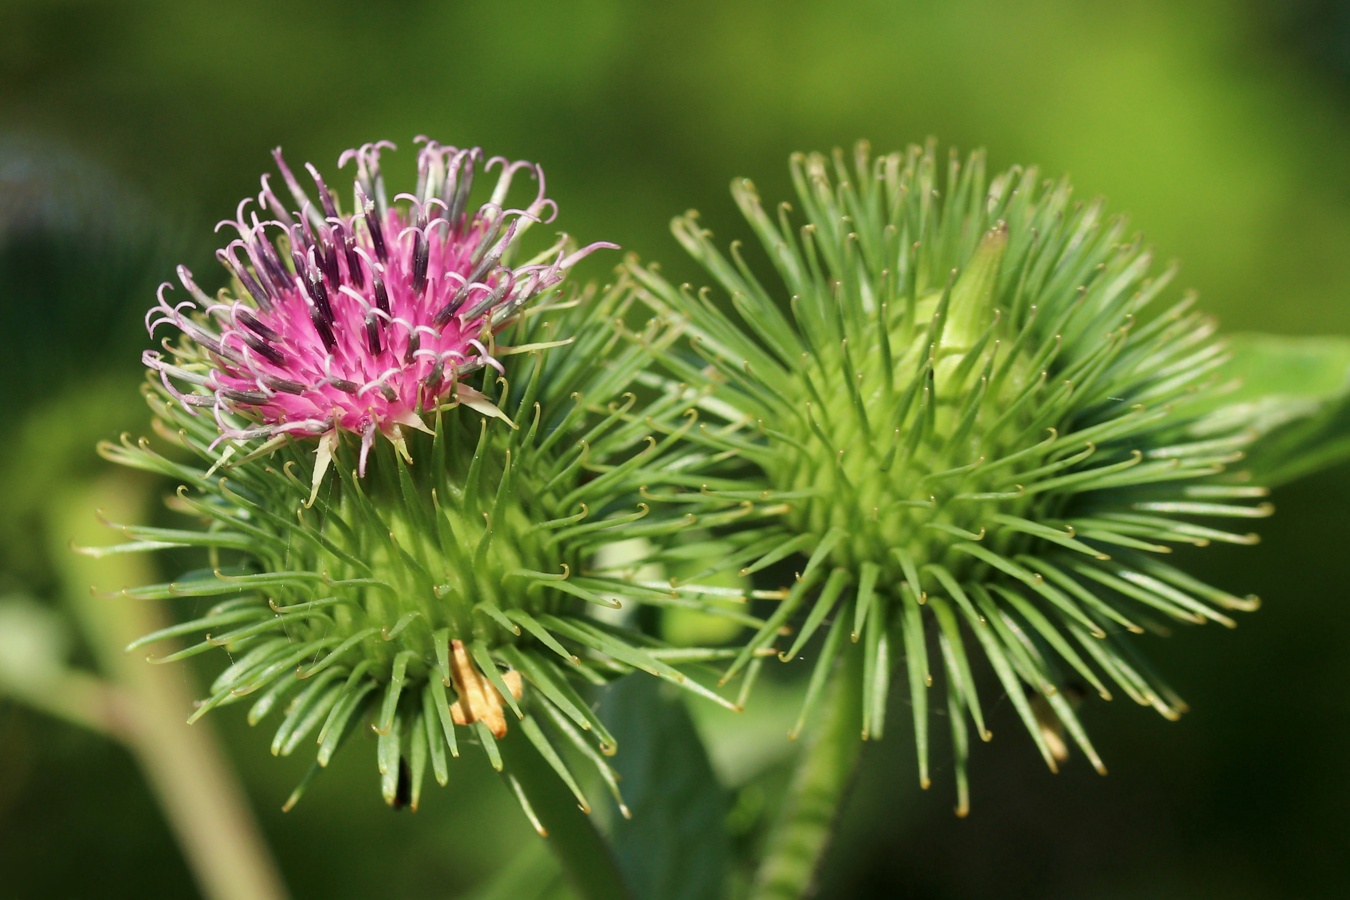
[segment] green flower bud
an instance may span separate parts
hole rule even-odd
[[[146,390],[162,434],[177,448],[162,454],[143,439],[102,446],[103,455],[117,463],[171,477],[181,484],[171,505],[201,522],[200,530],[120,526],[132,541],[102,552],[204,547],[210,564],[169,583],[123,590],[127,599],[220,597],[203,615],[137,641],[133,649],[175,636],[205,634],[199,642],[151,660],[162,663],[223,648],[230,660],[192,718],[229,703],[249,702],[249,722],[280,715],[272,752],[287,756],[305,743],[317,744],[316,772],[365,721],[374,730],[384,799],[416,808],[427,769],[443,785],[462,746],[476,743],[501,770],[497,741],[519,731],[589,807],[557,744],[591,764],[619,799],[616,780],[605,760],[616,744],[580,691],[632,671],[645,671],[728,706],[733,705],[675,667],[730,656],[728,651],[667,647],[620,621],[590,614],[632,605],[697,609],[751,623],[740,590],[651,576],[666,571],[667,553],[704,513],[709,526],[753,514],[739,502],[681,487],[708,466],[712,455],[685,437],[694,423],[690,397],[680,390],[656,395],[638,385],[649,356],[648,336],[628,334],[620,324],[634,291],[624,283],[562,302],[550,293],[487,348],[503,360],[503,376],[489,368],[427,414],[425,429],[405,429],[403,443],[333,440],[327,478],[314,477],[319,461],[313,440],[273,440],[257,449],[220,446],[220,431],[210,416],[196,415],[157,377]],[[630,550],[621,556],[608,551],[620,541]]]
[[[1222,388],[1215,370],[1226,359],[1212,322],[1182,302],[1160,300],[1173,272],[1154,274],[1150,254],[1099,202],[1077,203],[1067,182],[1045,183],[1035,170],[1015,169],[987,181],[982,154],[950,159],[944,179],[931,145],[875,159],[860,145],[851,166],[842,154],[793,157],[792,172],[804,224],[796,225],[787,203],[771,216],[746,180],[732,190],[782,283],[767,283],[735,243],[726,257],[691,215],[674,222],[675,236],[726,292],[733,312],[634,266],[649,306],[688,334],[702,366],[676,348],[662,355],[671,376],[710,394],[704,407],[725,417],[722,446],[752,490],[783,509],[774,523],[743,533],[745,573],[796,555],[804,557],[796,584],[731,667],[738,672],[795,625],[782,659],[793,659],[813,637],[824,632],[798,730],[809,717],[829,670],[844,652],[864,653],[863,737],[880,737],[893,660],[906,671],[922,785],[928,786],[930,686],[942,682],[955,757],[959,813],[967,809],[968,728],[989,739],[971,658],[984,656],[1052,770],[1064,758],[1067,738],[1104,771],[1070,698],[1085,688],[1108,700],[1116,690],[1172,718],[1185,706],[1137,656],[1137,634],[1175,622],[1233,624],[1229,611],[1253,609],[1258,601],[1200,583],[1166,560],[1174,544],[1253,543],[1255,536],[1207,523],[1211,518],[1248,519],[1270,513],[1263,491],[1230,471],[1250,438],[1241,421],[1202,414],[1200,402]]]

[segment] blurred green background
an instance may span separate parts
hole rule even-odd
[[[634,2],[361,3],[0,0],[0,403],[7,439],[0,444],[0,596],[59,610],[76,572],[56,522],[93,519],[92,509],[52,513],[74,485],[108,473],[92,452],[94,441],[147,427],[138,393],[143,310],[180,260],[212,286],[213,225],[256,189],[275,145],[331,174],[343,148],[386,137],[409,149],[416,134],[543,164],[562,228],[586,241],[612,239],[684,280],[698,277],[667,232],[669,218],[693,206],[723,239],[747,235],[725,190],[732,176],[752,176],[767,199],[788,197],[787,154],[868,140],[882,152],[934,135],[961,148],[988,147],[992,167],[1031,162],[1124,210],[1229,330],[1350,335],[1350,5],[1330,0],[1142,0],[1118,5],[1057,0]],[[1259,548],[1203,550],[1190,563],[1222,585],[1262,595],[1266,607],[1229,634],[1216,626],[1182,631],[1148,649],[1195,710],[1175,725],[1119,702],[1083,712],[1112,773],[1103,780],[1079,762],[1048,775],[1005,701],[994,708],[995,741],[973,752],[973,815],[957,821],[941,771],[931,792],[919,791],[901,715],[888,742],[870,748],[822,889],[825,897],[1350,897],[1350,716],[1350,558],[1345,551],[1350,468],[1282,489]],[[278,810],[306,763],[268,755],[268,735],[233,710],[212,716],[297,897],[458,897],[513,861],[531,833],[487,767],[465,759],[415,816],[390,813],[379,800],[370,747],[348,749],[291,814]],[[191,877],[131,757],[118,745],[0,697],[0,897],[194,896]],[[201,684],[205,668],[165,667],[156,676]],[[411,177],[412,153],[390,157],[391,184]],[[77,664],[92,653],[74,640]]]

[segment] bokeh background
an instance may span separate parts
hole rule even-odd
[[[255,188],[275,146],[332,174],[341,149],[385,137],[407,148],[417,134],[544,164],[563,228],[585,241],[611,239],[683,280],[698,277],[666,231],[670,217],[694,207],[723,239],[747,235],[725,190],[732,176],[752,176],[766,198],[788,197],[787,154],[869,141],[882,152],[934,135],[961,148],[987,147],[994,168],[1030,162],[1123,210],[1230,331],[1350,335],[1350,5],[1334,0],[1138,0],[1116,4],[1054,0],[630,2],[383,2],[0,0],[0,573],[0,597],[79,666],[95,664],[70,611],[90,579],[66,544],[94,515],[77,486],[109,477],[92,443],[147,426],[138,392],[143,310],[180,260],[210,279],[214,224]],[[1280,490],[1259,548],[1197,552],[1191,564],[1223,585],[1260,594],[1267,603],[1236,630],[1189,628],[1149,649],[1194,710],[1176,724],[1118,701],[1083,712],[1112,773],[1102,779],[1080,762],[1047,774],[1005,702],[994,706],[995,742],[974,749],[974,813],[957,821],[942,772],[920,792],[899,711],[889,740],[870,749],[825,874],[825,897],[1350,897],[1350,554],[1346,554],[1350,472],[1345,466]],[[293,893],[304,898],[465,896],[518,858],[533,836],[487,768],[465,759],[415,816],[389,813],[379,799],[370,748],[349,748],[292,813],[278,811],[306,762],[271,758],[267,734],[233,710],[210,716]],[[0,695],[0,897],[194,896],[197,889],[134,760],[120,745]],[[155,671],[190,691],[213,666]],[[392,178],[411,177],[411,152],[391,157]]]

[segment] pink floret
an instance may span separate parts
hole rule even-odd
[[[543,172],[535,165],[495,158],[483,165],[481,150],[461,150],[426,141],[420,152],[417,191],[387,201],[378,159],[387,142],[344,153],[340,163],[356,162],[353,214],[340,214],[337,201],[312,166],[307,166],[319,195],[315,205],[276,151],[276,162],[296,206],[288,210],[263,177],[259,203],[274,219],[245,218],[246,199],[231,225],[240,236],[217,254],[242,289],[209,299],[181,266],[179,278],[195,301],[171,305],[163,294],[146,319],[151,332],[163,322],[176,326],[191,342],[169,350],[169,358],[148,350],[145,364],[160,372],[166,387],[188,407],[212,407],[224,437],[241,440],[284,433],[315,436],[347,431],[362,438],[362,465],[377,432],[399,442],[402,428],[426,428],[421,415],[451,402],[462,377],[486,366],[502,368],[490,350],[492,337],[528,302],[559,283],[576,260],[605,244],[593,244],[569,254],[565,238],[530,261],[514,263],[516,240],[532,223],[551,219],[555,205],[544,197]],[[524,169],[539,183],[533,202],[518,210],[504,207],[513,179]],[[491,199],[475,208],[467,206],[475,173],[499,170]]]

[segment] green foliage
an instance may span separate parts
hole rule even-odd
[[[1274,486],[1300,478],[1350,458],[1350,340],[1337,337],[1292,337],[1248,333],[1229,339],[1232,357],[1223,370],[1239,382],[1236,391],[1216,399],[1213,405],[1216,420],[1228,418],[1247,423],[1258,438],[1248,451],[1244,466],[1258,481]]]
[[[652,679],[626,678],[618,680],[605,692],[599,712],[625,750],[615,760],[630,814],[612,827],[611,841],[618,863],[634,896],[653,900],[709,900],[727,895],[732,851],[725,823],[730,812],[728,798],[712,769],[698,732],[679,698]]]
[[[0,62],[0,108],[6,128],[47,134],[96,156],[162,200],[156,216],[200,215],[202,238],[253,181],[259,154],[279,142],[309,158],[327,158],[360,135],[455,134],[546,161],[575,231],[611,234],[645,257],[667,256],[666,217],[693,205],[722,233],[736,212],[719,185],[729,170],[759,172],[766,197],[789,189],[777,163],[792,146],[829,146],[865,133],[889,147],[930,133],[991,147],[995,164],[1032,159],[1127,208],[1229,327],[1326,334],[1347,330],[1350,269],[1344,85],[1307,66],[1308,43],[1344,58],[1344,21],[1327,4],[1171,3],[1090,6],[1063,0],[1033,3],[675,4],[294,6],[248,0],[229,5],[20,0],[7,4]],[[1124,764],[1105,782],[1028,777],[1017,752],[987,754],[976,823],[960,823],[888,776],[910,752],[902,741],[876,745],[827,895],[1005,896],[1008,885],[1081,894],[1340,895],[1345,877],[1332,846],[1350,785],[1340,761],[1348,736],[1333,696],[1299,687],[1345,683],[1342,524],[1346,499],[1343,469],[1279,491],[1280,516],[1257,549],[1207,551],[1187,561],[1230,583],[1259,586],[1272,602],[1256,628],[1166,645],[1167,668],[1203,699],[1205,713],[1170,731],[1090,706],[1083,714]],[[126,379],[153,283],[88,304],[116,270],[74,264],[62,252],[33,267],[37,289],[59,277],[80,312],[55,311],[50,293],[4,294],[11,432],[3,462],[5,583],[44,594],[56,573],[68,578],[67,537],[26,513],[98,461],[87,448],[96,437],[141,430],[135,395],[86,390],[114,365]],[[105,743],[7,704],[0,707],[0,864],[14,893],[140,895],[190,892],[187,873],[132,769]],[[294,768],[255,752],[241,716],[216,716],[298,896],[458,896],[532,834],[493,803],[492,779],[457,779],[452,803],[428,804],[416,819],[370,814],[368,773],[351,764],[327,772],[328,789],[283,818],[270,803]],[[788,753],[782,726],[746,742],[744,717],[712,730],[727,762],[750,780],[768,746]],[[990,726],[1013,711],[986,677]],[[692,279],[695,263],[664,258],[668,279]],[[759,687],[748,715],[764,711],[768,688],[801,687],[786,681]],[[0,173],[0,208],[11,209],[13,168]],[[121,585],[128,580],[103,573],[71,587]],[[1256,441],[1243,464],[1262,471],[1265,440]],[[163,666],[152,673],[179,683],[189,672]],[[1280,465],[1301,456],[1291,440]]]

